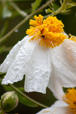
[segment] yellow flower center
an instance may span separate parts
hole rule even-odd
[[[60,45],[62,42],[63,44],[64,39],[65,39],[68,37],[61,32],[64,32],[63,29],[64,26],[62,22],[55,17],[51,16],[50,16],[47,18],[43,20],[43,16],[41,15],[37,16],[39,17],[35,16],[34,15],[35,20],[30,20],[30,23],[29,24],[31,25],[29,29],[27,29],[26,34],[29,34],[29,36],[33,36],[30,40],[30,41],[33,40],[38,41],[41,46],[49,47],[50,49],[50,47],[53,48]]]
[[[72,113],[72,114],[76,114],[76,91],[73,87],[72,89],[68,89],[66,94],[63,96],[63,100],[69,105],[68,108],[70,108]]]
[[[74,36],[70,34],[69,33],[70,37],[70,40],[74,41],[76,44],[76,36]]]

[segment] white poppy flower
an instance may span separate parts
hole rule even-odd
[[[76,64],[75,65],[76,58],[75,60],[76,51],[75,53],[76,47],[76,43],[73,41],[68,39],[66,35],[62,34],[64,25],[62,25],[64,24],[55,17],[51,16],[50,15],[47,19],[43,20],[43,18],[40,14],[39,17],[35,16],[35,20],[31,20],[30,23],[32,26],[28,29],[26,33],[31,35],[29,36],[24,37],[24,39],[18,42],[9,53],[4,61],[1,65],[0,68],[0,72],[7,72],[3,80],[2,79],[2,84],[6,84],[10,83],[12,84],[15,82],[22,80],[24,75],[25,75],[25,83],[24,87],[25,91],[30,92],[35,91],[43,93],[46,93],[46,87],[49,87],[55,94],[56,87],[60,85],[61,85],[60,90],[61,91],[62,91],[62,86],[66,86],[67,87],[72,86],[70,87],[75,86],[75,81],[73,80],[76,80],[75,78],[76,70],[75,72]],[[70,73],[71,75],[73,77],[70,77]],[[62,96],[63,92],[61,92],[61,94]],[[68,54],[69,56],[66,55]],[[72,56],[72,61],[71,59]],[[71,56],[70,54],[71,52]],[[56,92],[58,92],[57,90]],[[39,44],[41,45],[38,45]]]
[[[68,91],[62,96],[62,100],[59,100],[54,103],[51,107],[47,108],[44,109],[37,113],[38,114],[76,114],[76,91],[73,87],[72,89],[68,89]],[[61,95],[60,96],[61,98]]]
[[[51,50],[51,54],[52,70],[51,77],[50,77],[48,86],[54,94],[56,98],[60,99],[59,95],[57,95],[61,93],[61,97],[63,94],[62,87],[75,87],[76,85],[76,39],[75,41],[76,37],[72,36],[71,37],[70,39],[65,39],[65,40],[61,45],[56,47]],[[59,88],[60,92],[59,92],[57,88]],[[58,94],[55,94],[56,93]]]
[[[74,113],[70,113],[66,112],[68,111],[68,106],[65,102],[61,101],[56,101],[51,107],[44,109],[37,113],[35,114],[72,114]]]
[[[32,91],[36,91],[45,93],[46,89],[45,88],[47,87],[50,76],[51,68],[51,64],[50,47],[48,50],[44,47],[40,47],[42,46],[38,45],[38,43],[33,41],[31,42],[29,42],[30,37],[26,36],[23,40],[17,43],[10,52],[3,63],[0,67],[0,71],[5,72],[7,72],[5,77],[2,82],[2,84],[6,84],[10,83],[13,84],[15,82],[22,80],[24,75],[26,75],[25,78],[25,87],[24,85],[25,91],[29,92]]]

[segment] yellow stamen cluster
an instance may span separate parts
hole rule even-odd
[[[43,16],[41,15],[37,16],[39,17],[35,16],[34,15],[35,20],[30,20],[30,23],[29,24],[31,25],[29,29],[27,29],[26,34],[29,34],[29,36],[33,36],[30,40],[30,41],[33,40],[38,41],[41,46],[49,47],[50,49],[50,47],[53,48],[60,45],[62,42],[63,44],[64,39],[68,38],[66,37],[67,36],[62,33],[63,31],[64,33],[63,28],[64,26],[62,22],[55,17],[51,16],[50,16],[47,18],[43,20]]]
[[[72,114],[76,114],[76,91],[73,87],[72,89],[68,89],[66,94],[63,96],[63,100],[70,106],[67,107],[69,107],[72,113]]]
[[[74,36],[70,34],[70,40],[74,41],[76,44],[76,36]]]

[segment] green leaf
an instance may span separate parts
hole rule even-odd
[[[67,3],[66,9],[72,8],[72,7],[76,6],[76,3],[74,2],[70,2],[72,3]]]
[[[53,13],[54,11],[49,8],[44,11],[47,13]]]
[[[0,32],[0,38],[4,35],[6,31],[8,26],[8,22],[6,21],[4,24],[4,25]]]
[[[2,18],[7,18],[12,16],[12,12],[9,10],[7,6],[4,6],[3,9]]]
[[[36,0],[32,5],[32,12],[34,12],[38,7],[42,1],[43,0]]]
[[[51,5],[51,7],[50,7],[53,11],[58,10],[59,6],[60,7],[56,2],[52,2]]]
[[[25,88],[19,87],[18,88],[21,92],[25,92],[24,89]]]
[[[62,12],[67,13],[65,12],[70,12],[72,10],[70,8],[74,7],[75,5],[76,7],[76,3],[74,2],[69,2],[71,3],[68,2],[63,9]]]
[[[67,13],[71,11],[72,10],[65,10],[61,12]]]
[[[26,98],[19,93],[17,92],[18,97],[20,102],[21,103],[28,106],[33,107],[37,107],[37,104],[34,103],[30,100]],[[12,91],[15,90],[11,88],[11,87],[3,85],[4,89],[7,91]],[[16,88],[18,89],[23,92],[24,92],[24,89],[22,88]]]
[[[2,54],[3,50],[4,52],[5,47],[6,46],[0,46],[0,54]]]

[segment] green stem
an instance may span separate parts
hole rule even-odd
[[[56,15],[60,13],[63,9],[65,6],[67,2],[67,0],[64,0],[64,1],[60,8],[56,11],[55,11],[54,15]]]
[[[26,13],[19,8],[15,3],[11,1],[10,4],[18,13],[25,17],[27,16],[27,13]]]
[[[29,19],[34,15],[38,13],[40,11],[46,7],[52,2],[55,0],[51,0],[49,1],[45,4],[43,5],[34,12],[30,14],[23,20],[17,25],[9,32],[2,38],[0,40],[0,44],[4,43],[13,32],[17,29]]]
[[[60,8],[50,15],[56,15],[60,13],[63,9],[65,6],[67,2],[67,0],[64,0],[64,1]],[[43,17],[45,18],[49,16],[49,15],[45,16]]]
[[[9,84],[12,88],[24,97],[36,104],[44,108],[47,108],[47,106],[40,103],[32,99],[23,93],[13,85]]]
[[[4,114],[5,112],[2,110],[0,110],[0,114]]]

